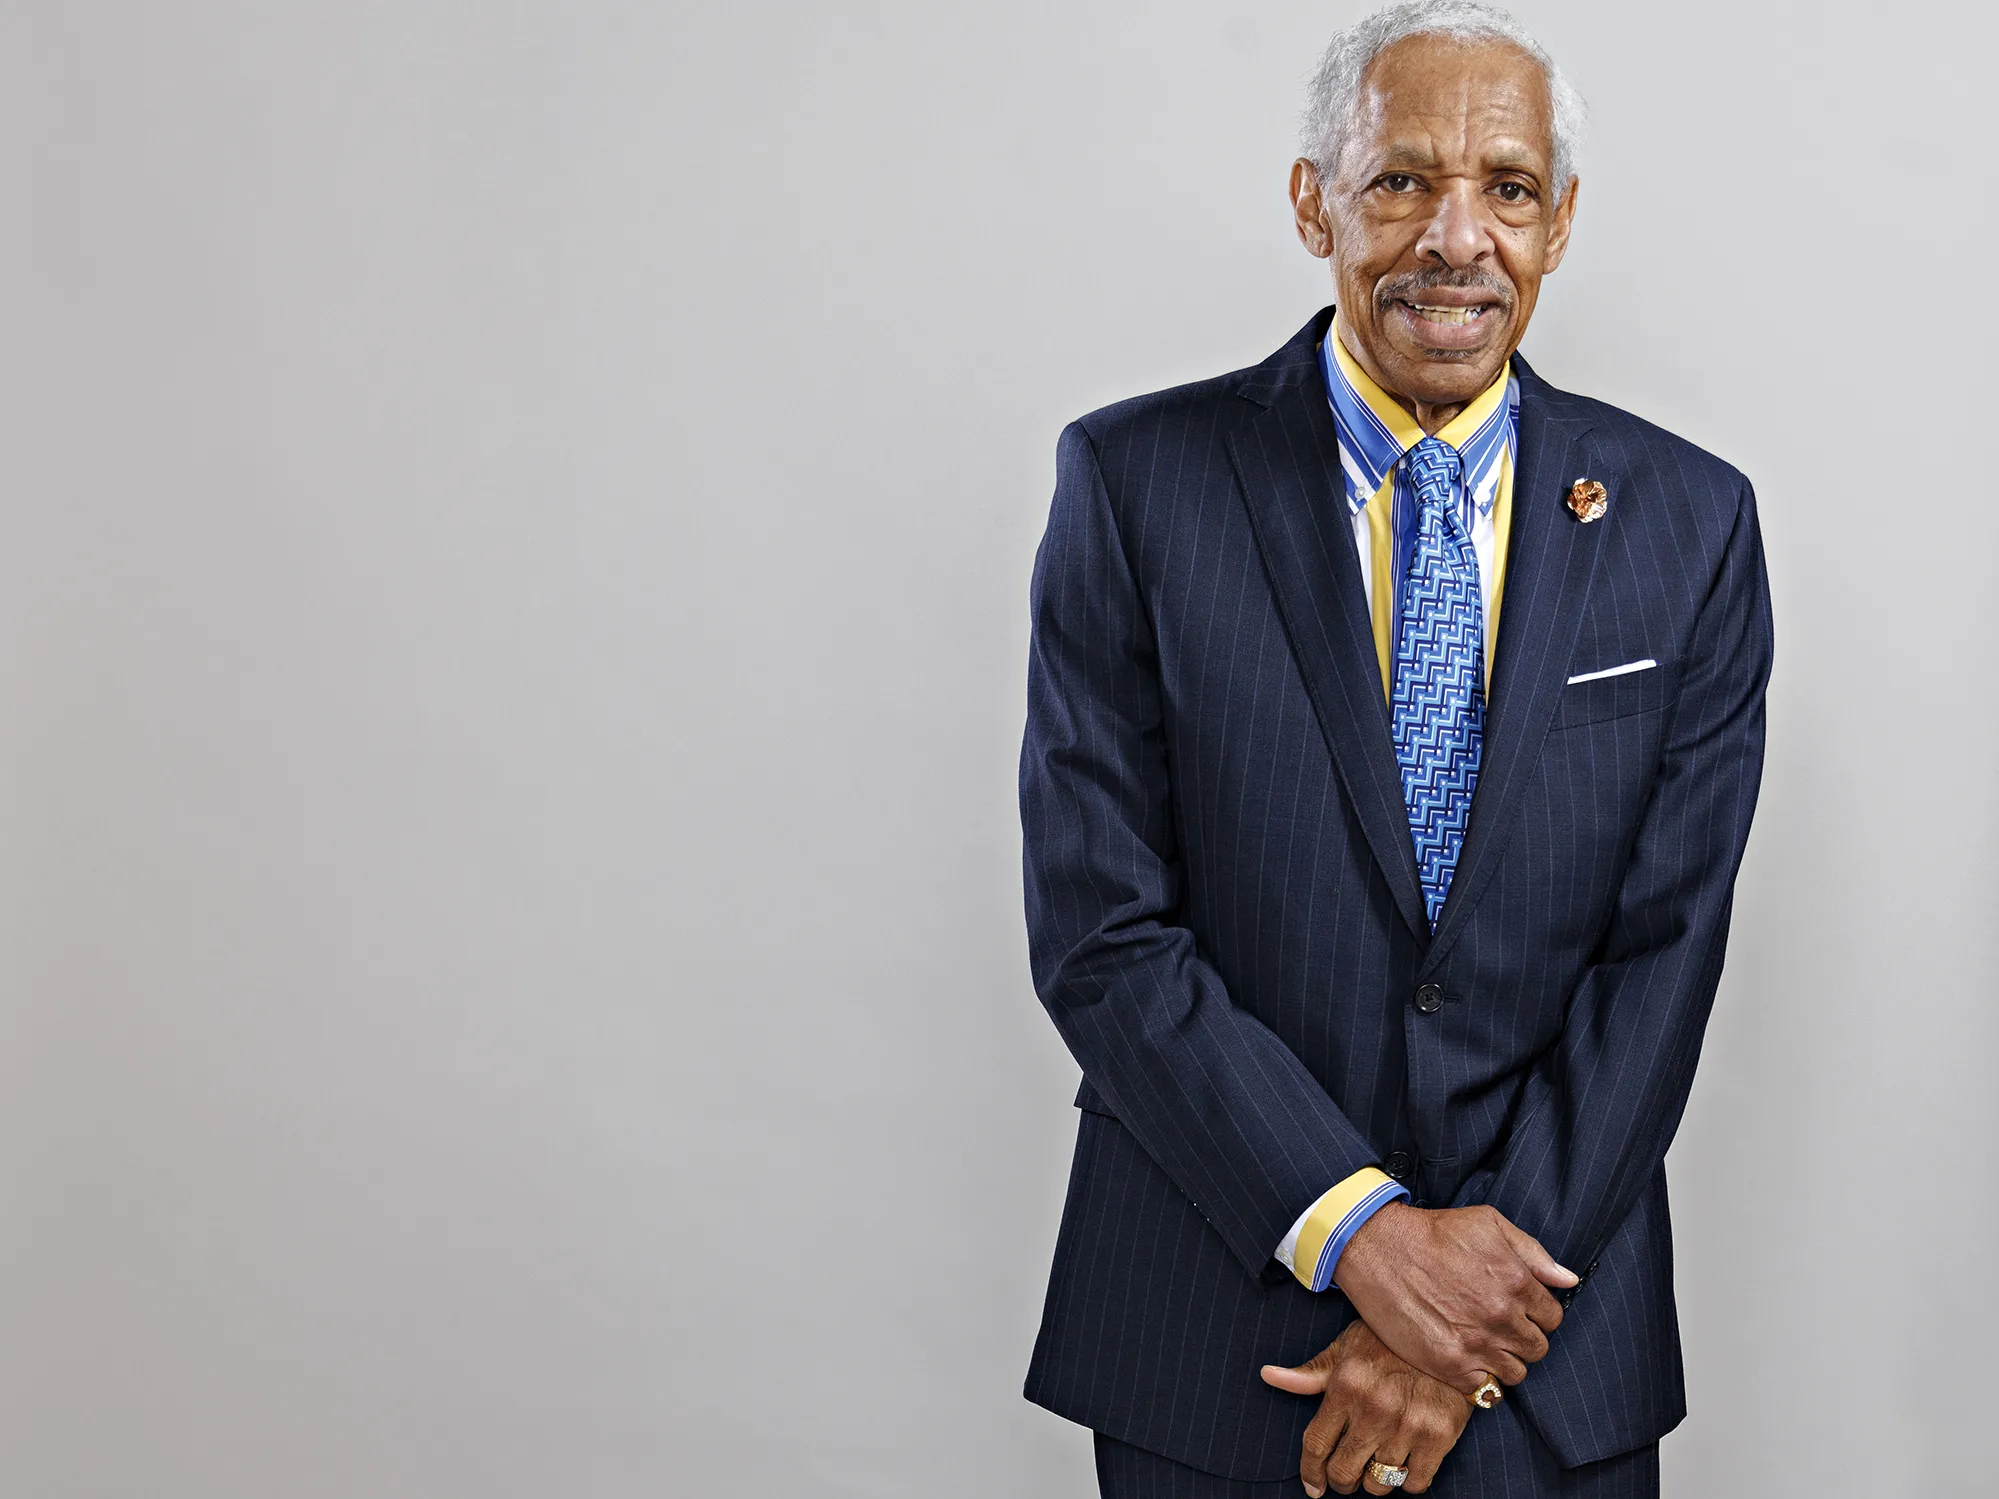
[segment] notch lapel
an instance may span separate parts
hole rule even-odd
[[[1524,370],[1519,436],[1519,467],[1514,488],[1509,553],[1481,769],[1461,855],[1431,947],[1421,962],[1421,972],[1434,971],[1459,935],[1490,880],[1512,830],[1521,797],[1561,696],[1603,536],[1616,524],[1616,508],[1597,524],[1583,525],[1567,510],[1565,496],[1583,455],[1581,440],[1590,428],[1586,419],[1563,417],[1550,410],[1550,387]]]
[[[1309,362],[1277,371],[1274,389],[1244,388],[1243,395],[1270,404],[1228,437],[1231,459],[1246,500],[1251,526],[1303,682],[1351,803],[1400,912],[1422,943],[1430,937],[1347,502],[1341,490],[1336,432],[1315,356]]]

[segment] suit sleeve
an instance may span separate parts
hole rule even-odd
[[[1255,1017],[1236,1005],[1179,914],[1183,882],[1171,809],[1161,683],[1155,640],[1092,442],[1080,426],[1070,426],[1058,446],[1056,493],[1034,571],[1027,721],[1020,771],[1027,927],[1036,990],[1086,1077],[1147,1152],[1194,1203],[1250,1273],[1261,1273],[1299,1214],[1335,1184],[1376,1163],[1378,1155],[1292,1051]]]
[[[1650,801],[1643,815],[1600,951],[1573,995],[1562,1034],[1531,1075],[1498,1162],[1469,1179],[1456,1204],[1488,1203],[1541,1241],[1559,1261],[1586,1273],[1660,1167],[1684,1111],[1723,962],[1735,882],[1757,796],[1763,760],[1765,688],[1771,667],[1772,629],[1762,547],[1751,492],[1744,481],[1731,534],[1691,638]]]

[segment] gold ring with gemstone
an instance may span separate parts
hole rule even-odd
[[[1392,1489],[1401,1487],[1406,1481],[1409,1471],[1408,1467],[1387,1464],[1377,1460],[1369,1463],[1367,1469],[1367,1476],[1379,1484]]]
[[[1503,1398],[1503,1391],[1497,1382],[1488,1376],[1470,1398],[1472,1404],[1478,1408],[1488,1410],[1497,1405]]]

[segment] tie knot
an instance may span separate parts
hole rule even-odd
[[[1456,448],[1434,436],[1426,436],[1409,450],[1404,463],[1422,505],[1447,504],[1454,499],[1462,479],[1462,459]]]

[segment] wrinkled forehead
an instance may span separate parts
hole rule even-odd
[[[1510,42],[1423,35],[1406,38],[1385,49],[1364,72],[1349,135],[1352,154],[1374,169],[1456,162],[1487,169],[1510,168],[1546,177],[1553,158],[1553,111],[1547,77],[1533,57]]]

